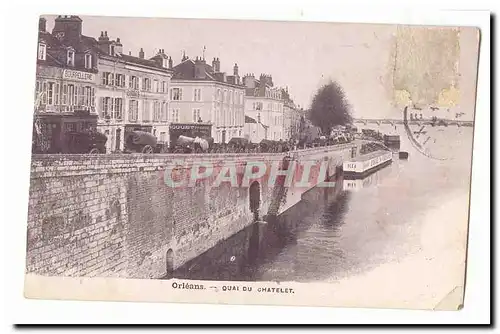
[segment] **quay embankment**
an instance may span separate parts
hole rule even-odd
[[[129,155],[33,155],[31,167],[27,246],[27,272],[41,275],[140,278],[160,278],[250,225],[257,218],[277,216],[301,200],[302,194],[316,185],[317,178],[308,184],[288,187],[283,182],[284,176],[279,174],[274,185],[265,176],[249,182],[248,186],[241,185],[248,161],[258,162],[270,168],[276,164],[283,166],[285,157],[301,166],[311,164],[311,175],[318,175],[320,165],[325,167],[323,173],[330,178],[349,155],[355,144],[345,144],[280,153],[188,155],[177,154]],[[180,165],[172,175],[178,172],[190,175],[194,167],[206,162],[220,172],[220,165],[232,165],[237,174],[238,186],[234,187],[230,182],[215,183],[217,175],[211,175],[181,187],[173,188],[165,184],[165,173],[175,161]]]

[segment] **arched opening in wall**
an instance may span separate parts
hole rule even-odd
[[[255,221],[259,220],[260,197],[260,184],[256,181],[255,181],[250,185],[249,192],[249,196],[250,210],[253,214],[254,218]]]
[[[173,274],[174,266],[174,253],[172,249],[168,249],[166,256],[166,263],[167,275],[169,278]]]

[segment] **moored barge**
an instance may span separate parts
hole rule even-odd
[[[379,169],[384,167],[391,163],[393,159],[393,152],[386,150],[378,150],[362,155],[361,155],[343,162],[343,170],[345,179],[354,178],[363,178]]]

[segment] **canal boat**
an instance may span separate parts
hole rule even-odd
[[[385,150],[377,150],[372,152],[355,157],[343,162],[343,170],[345,179],[359,178],[363,178],[380,169],[386,166],[391,163],[393,159],[393,155],[391,151]]]

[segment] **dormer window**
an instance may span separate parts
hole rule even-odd
[[[71,66],[75,66],[74,65],[75,52],[72,50],[68,50],[67,53],[67,65]]]
[[[87,69],[91,69],[92,67],[92,58],[91,54],[87,53],[84,58],[85,62],[85,68]]]
[[[46,60],[46,44],[44,43],[39,43],[38,48],[38,59],[41,60]]]

